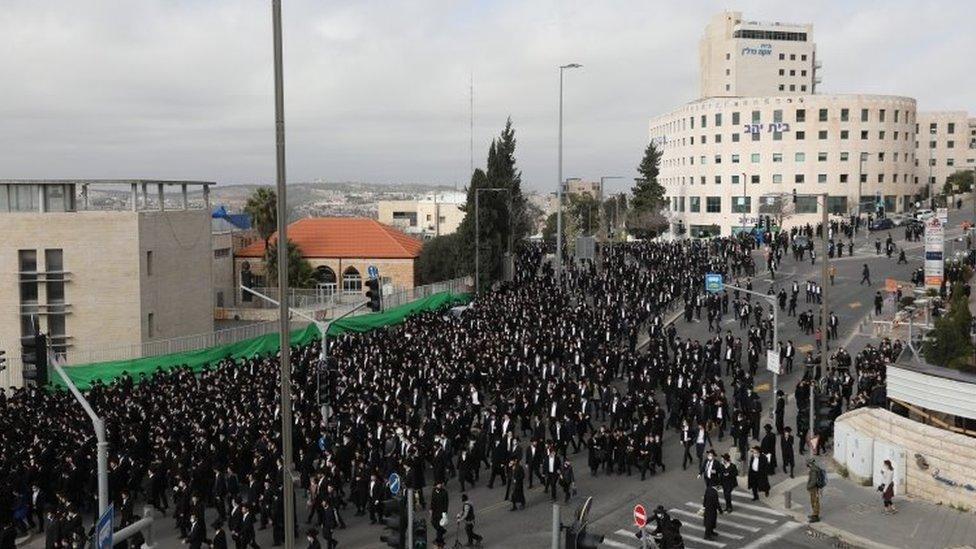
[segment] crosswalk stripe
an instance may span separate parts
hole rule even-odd
[[[757,549],[779,539],[802,526],[801,523],[790,521],[779,526],[776,530],[757,539],[751,543],[743,547],[742,549]]]
[[[683,527],[687,527],[704,532],[705,530],[704,526],[689,522],[684,522],[686,523],[682,523]],[[715,531],[716,534],[720,536],[727,537],[732,539],[739,540],[743,539],[743,536],[727,533]],[[721,521],[718,523],[721,525]]]
[[[720,520],[720,524],[729,526],[754,533],[760,532],[760,528],[754,526],[746,525],[733,521],[727,519],[723,516]],[[682,515],[698,519],[702,519],[696,514],[679,509],[671,509],[668,513]]]
[[[681,535],[683,539],[692,541],[720,548],[728,545],[725,543],[708,540],[691,535],[686,533],[682,533]]]
[[[764,507],[759,506],[754,504],[750,504],[738,502],[736,502],[734,508],[739,507],[767,514],[776,516],[781,517],[785,516],[784,513]]]
[[[775,524],[778,522],[772,519],[746,514],[740,512],[735,515],[739,517],[748,519],[769,524]],[[701,505],[691,502],[686,502],[686,505],[693,508],[700,509]]]
[[[605,545],[622,549],[634,549],[634,546],[615,541],[615,540],[605,537],[601,545]]]

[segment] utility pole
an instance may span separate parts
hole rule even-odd
[[[285,543],[285,549],[295,549],[294,483],[292,476],[292,426],[289,323],[288,306],[288,262],[284,116],[282,27],[281,18],[281,0],[273,0],[273,29],[275,100],[275,117],[277,185],[277,251],[279,294],[280,389],[281,433],[283,468],[282,472]]]
[[[69,390],[82,407],[92,422],[96,436],[97,462],[97,484],[99,516],[104,514],[109,504],[108,469],[108,444],[106,439],[104,422],[94,411],[90,405],[61,366],[54,362],[53,367]]]
[[[826,375],[828,359],[828,290],[829,286],[828,273],[829,266],[828,245],[829,226],[828,209],[828,193],[822,193],[822,252],[823,258],[821,270],[821,293],[822,297],[821,310],[821,338],[822,342],[821,357],[821,375]],[[814,392],[814,382],[811,378],[810,397],[810,431],[811,435],[815,433]]]
[[[469,171],[468,178],[470,179],[473,172],[473,146],[474,118],[473,72],[470,74],[469,87],[470,114],[469,127]]]
[[[563,141],[563,73],[566,68],[572,69],[579,68],[583,65],[575,63],[559,66],[558,133],[558,174],[557,197],[557,234],[556,267],[555,271],[556,275],[557,283],[561,285],[562,281],[562,270],[563,256],[562,249],[563,245],[562,238],[563,182],[562,167],[563,149],[562,145]]]

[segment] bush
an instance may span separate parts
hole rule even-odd
[[[935,327],[927,336],[923,346],[923,350],[926,360],[931,364],[967,371],[973,369],[973,346],[970,339],[970,329],[972,322],[972,315],[969,309],[967,297],[961,286],[955,287],[949,300],[947,314],[935,320]]]
[[[458,233],[448,234],[426,241],[416,262],[418,281],[420,285],[447,280],[466,275],[462,263],[461,239]]]

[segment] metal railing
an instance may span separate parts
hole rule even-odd
[[[331,308],[340,305],[351,303],[363,298],[363,291],[344,292],[331,288],[303,289],[291,287],[288,291],[288,306],[295,309],[317,310]],[[243,308],[265,309],[272,308],[276,310],[277,306],[265,300],[255,298],[250,301],[244,301],[244,293],[239,291],[239,306]],[[279,302],[279,287],[255,287],[255,291]]]
[[[382,302],[384,310],[392,308],[419,299],[425,298],[436,293],[447,291],[454,293],[462,293],[470,291],[472,284],[471,277],[462,277],[445,281],[425,285],[407,289],[400,289],[396,290],[390,294],[384,295]]]

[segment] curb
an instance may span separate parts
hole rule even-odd
[[[807,518],[802,511],[798,511],[794,508],[786,508],[781,502],[784,494],[806,483],[806,476],[783,480],[770,488],[770,494],[765,503],[771,508],[787,514],[807,528],[829,536],[835,537],[848,544],[867,549],[901,549],[896,547],[876,542],[851,532],[833,526],[822,520],[816,523],[809,523]],[[839,475],[830,472],[827,477],[832,480],[843,478]]]

